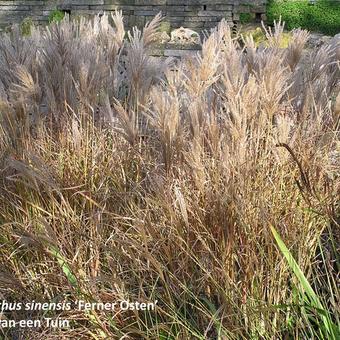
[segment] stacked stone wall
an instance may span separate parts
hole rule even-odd
[[[184,27],[199,30],[214,27],[223,17],[230,22],[238,22],[240,13],[252,13],[253,17],[260,19],[265,12],[265,8],[266,0],[153,0],[0,0],[0,26],[4,27],[12,24],[21,22],[24,18],[29,17],[35,22],[46,23],[51,12],[56,9],[63,11],[73,16],[83,15],[88,16],[106,12],[111,12],[117,9],[122,10],[125,18],[127,27],[131,27],[135,25],[140,27],[161,11],[166,18],[164,19],[169,25],[171,29],[183,26]]]

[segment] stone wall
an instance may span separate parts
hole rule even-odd
[[[56,9],[64,11],[72,16],[83,15],[92,15],[104,12],[110,12],[116,9],[121,9],[125,17],[127,28],[136,25],[141,27],[155,15],[161,11],[166,17],[165,21],[168,22],[171,29],[182,26],[196,30],[200,30],[216,26],[219,21],[224,18],[231,22],[238,22],[240,13],[250,13],[259,19],[265,12],[265,6],[266,0],[0,0],[0,26],[4,27],[14,23],[19,23],[26,17],[30,17],[35,21],[41,23],[47,22],[49,14]]]

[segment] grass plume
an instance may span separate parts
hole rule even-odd
[[[0,274],[0,299],[15,301],[87,300],[109,302],[125,299],[132,301],[159,301],[156,312],[118,311],[114,313],[102,311],[87,312],[65,311],[60,315],[73,321],[71,329],[20,330],[20,336],[35,339],[49,339],[62,337],[148,339],[237,339],[312,338],[320,334],[317,323],[310,321],[298,293],[303,287],[277,249],[271,229],[273,225],[335,325],[339,321],[338,262],[336,256],[339,245],[339,108],[339,71],[338,46],[333,42],[306,55],[301,51],[309,33],[297,29],[288,48],[281,48],[278,43],[283,30],[282,23],[276,23],[274,31],[266,30],[270,45],[256,47],[250,37],[241,48],[224,20],[204,38],[201,53],[191,60],[174,61],[151,58],[149,51],[158,32],[161,16],[157,16],[141,32],[136,28],[126,34],[121,13],[117,12],[110,21],[106,15],[90,20],[71,21],[67,18],[46,28],[34,28],[30,36],[23,36],[16,30],[0,36],[0,256],[2,263]],[[12,337],[17,330],[2,330],[3,336]],[[15,312],[7,312],[6,318],[19,318]],[[42,317],[37,311],[32,317]]]

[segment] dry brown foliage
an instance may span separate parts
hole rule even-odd
[[[161,19],[159,15],[141,31],[136,28],[125,34],[121,13],[116,12],[112,27],[107,16],[92,20],[64,21],[44,29],[36,27],[30,37],[22,37],[17,29],[0,37],[0,94],[1,134],[0,157],[1,298],[11,301],[65,299],[84,299],[109,302],[123,299],[160,302],[156,313],[119,312],[115,314],[63,312],[64,316],[75,321],[68,337],[171,339],[275,339],[290,334],[301,338],[308,334],[304,319],[299,316],[294,288],[298,285],[276,247],[270,229],[271,224],[277,229],[308,277],[314,282],[313,269],[318,243],[331,224],[333,234],[338,236],[339,150],[339,86],[339,46],[330,44],[308,54],[302,53],[308,32],[295,31],[288,49],[281,49],[277,43],[284,27],[278,23],[273,32],[267,31],[270,46],[257,48],[249,37],[242,49],[224,21],[203,41],[201,53],[191,60],[184,60],[175,66],[172,61],[152,58],[149,52]],[[336,283],[321,293],[334,314],[339,306]],[[51,339],[64,337],[61,330],[33,330],[22,337]],[[331,249],[327,258],[327,273],[333,275]],[[66,262],[62,266],[55,255],[55,248]],[[316,277],[324,283],[322,274]],[[278,307],[290,306],[289,310]]]

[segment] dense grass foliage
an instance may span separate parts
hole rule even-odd
[[[32,28],[31,36],[21,36],[19,27],[0,37],[0,261],[0,299],[19,302],[35,300],[44,302],[85,300],[89,302],[113,302],[125,299],[144,302],[159,300],[156,311],[77,311],[49,312],[50,316],[71,319],[71,329],[1,329],[2,336],[32,339],[77,338],[92,339],[275,339],[336,338],[339,310],[338,271],[336,258],[339,242],[339,111],[339,43],[334,41],[306,54],[303,50],[309,32],[295,30],[287,48],[281,48],[283,26],[276,23],[274,30],[265,30],[268,44],[257,48],[251,36],[245,38],[243,48],[224,21],[204,39],[201,52],[194,58],[178,61],[150,57],[150,51],[159,33],[160,19],[159,15],[140,32],[137,28],[126,34],[121,13],[115,13],[110,26],[108,16],[55,23],[46,28]],[[28,318],[28,314],[6,311],[5,317],[15,319]],[[30,312],[29,318],[42,318],[42,311]]]
[[[337,0],[316,0],[313,6],[309,0],[301,0],[297,1],[293,0],[270,0],[267,7],[267,17],[269,23],[273,23],[274,20],[278,20],[281,16],[282,20],[286,22],[286,28],[290,30],[296,28],[300,28],[323,33],[329,35],[334,35],[340,32],[340,2]]]

